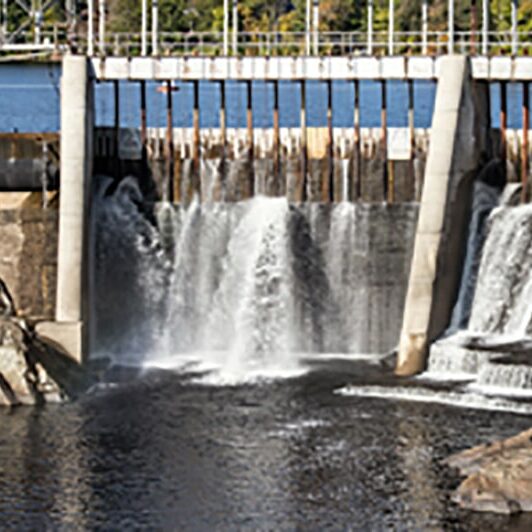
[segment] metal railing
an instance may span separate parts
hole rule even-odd
[[[373,55],[378,56],[393,55],[438,55],[450,52],[447,32],[395,32],[391,47],[388,32],[373,32],[370,47],[367,32],[320,32],[313,45],[312,55]],[[222,56],[224,52],[224,32],[158,32],[156,40],[148,31],[148,42],[153,44],[146,49],[147,54],[161,56],[191,55],[206,56]],[[307,55],[306,32],[239,32],[237,41],[228,50],[229,56],[276,56]],[[57,27],[42,29],[39,43],[35,43],[31,32],[21,32],[9,42],[3,41],[0,34],[0,51],[9,52],[31,50],[45,50],[61,52],[71,48],[81,53],[88,53],[90,49],[86,33],[69,34],[66,27]],[[138,56],[142,54],[142,33],[115,32],[106,34],[104,38],[93,44],[93,55],[106,56]],[[517,34],[517,41],[513,32],[488,32],[487,55],[532,55],[532,32]],[[480,33],[457,31],[454,35],[453,52],[480,55],[484,49]]]

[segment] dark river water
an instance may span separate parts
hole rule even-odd
[[[297,378],[236,386],[207,386],[186,375],[155,371],[133,379],[127,372],[117,372],[112,380],[123,382],[69,404],[0,411],[0,520],[2,530],[350,530],[532,530],[532,516],[505,517],[459,510],[450,500],[451,490],[459,481],[440,461],[450,453],[488,440],[507,436],[530,426],[530,418],[510,414],[455,408],[441,405],[338,396],[333,391],[346,383],[382,381],[381,370],[367,364],[344,361],[313,363],[311,372]]]

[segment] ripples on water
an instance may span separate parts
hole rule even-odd
[[[487,440],[510,435],[529,426],[529,418],[503,413],[458,409],[441,405],[340,396],[332,392],[350,382],[383,382],[378,367],[367,363],[329,360],[323,363],[313,362],[311,372],[296,378],[259,384],[220,387],[194,383],[194,376],[154,370],[137,379],[127,370],[115,373],[113,380],[121,384],[97,391],[75,403],[34,409],[20,408],[11,412],[1,411],[0,456],[0,517],[3,529],[30,530],[54,529],[65,530],[391,530],[531,530],[532,518],[474,514],[460,510],[449,501],[450,491],[458,482],[439,461],[456,450]]]

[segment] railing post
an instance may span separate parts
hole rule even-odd
[[[319,55],[319,0],[313,0],[313,39],[314,55]]]
[[[368,0],[367,17],[368,18],[367,23],[367,54],[372,56],[373,50],[373,6],[374,0]]]
[[[152,0],[152,55],[157,57],[158,53],[158,0]]]
[[[518,0],[511,0],[511,33],[512,45],[511,47],[512,51],[512,55],[517,55],[518,41],[517,24],[517,20]]]
[[[93,56],[94,54],[94,0],[88,0],[87,6],[88,12],[87,35],[87,56]]]
[[[238,55],[238,0],[233,0],[232,5],[232,23],[233,27],[232,38],[232,52],[234,56]]]
[[[454,52],[454,0],[449,0],[448,3],[448,53],[451,54]]]
[[[223,22],[223,55],[226,56],[228,55],[229,28],[229,0],[224,0],[224,4],[223,9],[224,10],[223,17],[224,17]]]
[[[394,52],[394,0],[389,0],[389,9],[388,32],[388,55],[392,56]]]
[[[422,13],[421,17],[422,23],[422,54],[426,55],[428,51],[428,0],[423,0],[422,5]]]
[[[141,27],[141,55],[146,57],[147,53],[147,26],[148,22],[147,18],[148,0],[142,0]]]
[[[489,4],[488,0],[482,0],[482,54],[486,56],[489,52],[488,47],[488,41],[489,35],[488,37],[489,25]]]
[[[306,0],[305,26],[305,52],[308,57],[311,52],[311,0]]]
[[[99,37],[99,49],[101,56],[105,55],[105,0],[99,0],[98,4],[99,8],[99,12],[98,14],[99,18],[98,23],[99,21],[99,31],[98,29]]]

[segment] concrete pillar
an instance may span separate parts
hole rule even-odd
[[[92,87],[89,77],[89,63],[85,56],[66,55],[63,59],[61,85],[61,138],[60,161],[60,199],[56,314],[54,323],[41,323],[37,328],[37,332],[57,344],[80,363],[87,352],[85,320],[88,314],[88,252],[89,200],[90,179],[92,174],[93,102]]]
[[[469,59],[463,56],[447,56],[442,58],[431,132],[431,141],[427,160],[421,204],[402,327],[396,373],[400,375],[412,375],[424,369],[429,345],[447,328],[458,290],[469,221],[472,187],[475,175],[489,147],[489,111],[487,96],[487,84],[475,84],[471,79]]]

